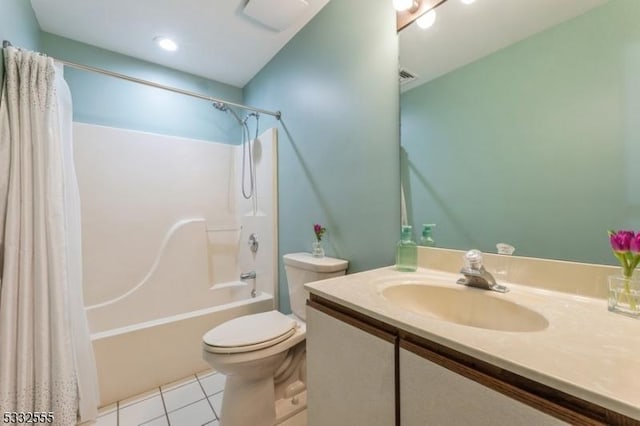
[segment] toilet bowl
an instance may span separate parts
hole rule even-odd
[[[308,252],[283,255],[293,315],[284,315],[277,310],[235,318],[212,329],[203,336],[203,358],[217,371],[226,375],[221,414],[221,426],[251,425],[256,426],[270,426],[283,422],[306,408],[306,400],[305,305],[308,294],[304,288],[304,283],[342,275],[346,272],[348,261],[326,257],[314,258]]]

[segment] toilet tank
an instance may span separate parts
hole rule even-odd
[[[306,320],[305,309],[306,301],[308,297],[308,292],[304,287],[305,283],[321,280],[344,275],[348,266],[348,261],[329,257],[314,257],[309,253],[292,253],[283,256],[292,312],[300,319]]]

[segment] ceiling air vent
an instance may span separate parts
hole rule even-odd
[[[399,73],[400,85],[405,84],[415,80],[419,77],[415,74],[410,71],[400,68]]]
[[[309,5],[308,0],[249,0],[244,7],[244,14],[252,18],[275,31],[284,31],[299,21],[302,15],[306,12]]]

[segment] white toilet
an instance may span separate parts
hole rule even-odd
[[[227,375],[222,405],[221,426],[271,426],[282,422],[306,408],[306,399],[305,306],[308,293],[304,288],[304,283],[344,275],[348,265],[347,261],[328,257],[316,258],[307,253],[296,253],[283,256],[293,315],[286,316],[277,310],[235,318],[212,329],[203,336],[203,357],[215,370]]]

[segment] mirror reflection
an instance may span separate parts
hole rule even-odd
[[[640,229],[640,27],[636,24],[640,13],[640,2],[633,0],[538,0],[534,2],[523,0],[449,0],[436,9],[436,18],[432,26],[423,30],[414,23],[399,34],[402,71],[411,74],[401,86],[401,164],[405,218],[418,238],[422,224],[436,223],[433,235],[435,246],[460,249],[474,248],[495,253],[497,243],[508,243],[516,248],[515,255],[615,264],[608,242],[607,229]]]

